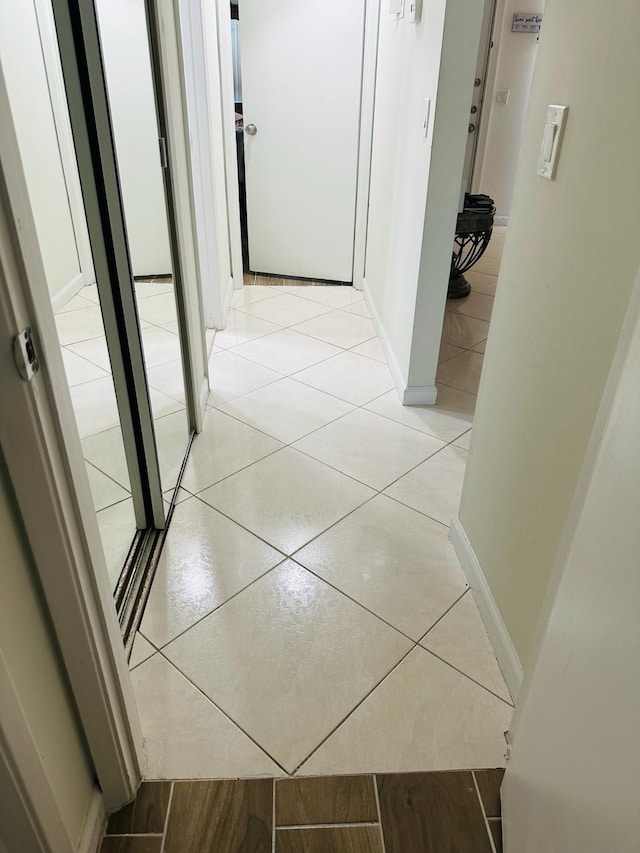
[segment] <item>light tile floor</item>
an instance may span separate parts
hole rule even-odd
[[[448,540],[448,524],[457,511],[495,283],[504,235],[498,228],[487,255],[489,266],[470,273],[474,295],[447,307],[437,407],[401,407],[361,294],[351,288],[253,284],[234,296],[229,326],[217,335],[210,359],[211,393],[205,430],[195,440],[167,541],[131,659],[132,675],[145,737],[146,778],[193,778],[329,774],[501,767],[512,705],[470,591]]]

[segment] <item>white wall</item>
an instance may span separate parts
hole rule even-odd
[[[42,601],[42,597],[31,562],[31,557],[20,526],[19,516],[14,503],[4,461],[0,455],[0,621],[0,656],[11,678],[13,689],[17,695],[54,793],[65,831],[77,850],[94,791],[94,779],[65,676],[60,663],[58,650]],[[5,842],[10,853],[24,849],[13,845],[15,827],[10,816],[2,815],[4,802],[0,806],[0,822],[0,848]]]
[[[635,0],[617,0],[615,11],[596,0],[548,0],[526,123],[511,218],[499,278],[459,516],[522,664],[526,665],[572,497],[640,262],[640,209],[634,189],[640,186],[640,163],[634,142],[640,135],[640,101],[637,96],[637,81],[640,77],[640,8]],[[555,182],[536,177],[536,167],[548,104],[569,104],[569,114]]]
[[[434,382],[466,140],[468,118],[482,10],[471,0],[457,3],[435,0],[423,4],[422,20],[415,26],[406,17],[396,22],[383,3],[380,20],[365,278],[365,285],[400,394],[409,402],[435,402]],[[423,133],[426,98],[432,100],[427,138]],[[423,393],[431,399],[417,399]]]
[[[49,289],[55,308],[61,307],[83,284],[54,121],[35,11],[32,0],[17,3],[3,0],[0,4],[0,61],[8,90],[17,133]]]
[[[507,853],[532,853],[555,850],[565,853],[637,852],[640,834],[640,623],[637,610],[640,599],[638,491],[640,480],[640,280],[632,311],[635,320],[631,347],[621,372],[613,377],[615,390],[611,407],[606,401],[603,414],[610,414],[604,431],[597,429],[593,441],[599,448],[594,465],[588,464],[586,494],[576,508],[578,519],[536,665],[517,718],[512,756],[503,785],[503,823]],[[628,346],[628,334],[622,344]]]
[[[171,273],[170,248],[158,143],[158,135],[145,13],[144,0],[99,0],[96,4],[99,20],[101,38],[126,222],[134,276],[142,276]]]
[[[495,22],[493,50],[498,52],[494,83],[493,87],[485,92],[485,102],[488,113],[486,136],[486,145],[482,162],[477,164],[474,179],[474,191],[486,193],[495,199],[498,217],[509,217],[525,119],[538,45],[536,35],[511,32],[513,13],[523,11],[521,0],[503,0],[498,6],[497,13],[503,12],[503,18]],[[525,6],[527,12],[544,13],[545,0],[530,0]],[[495,103],[495,93],[497,89],[510,91],[508,104]]]

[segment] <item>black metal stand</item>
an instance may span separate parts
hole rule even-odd
[[[480,258],[484,253],[491,239],[494,217],[494,211],[487,213],[480,213],[472,211],[463,211],[458,214],[456,230],[447,298],[454,299],[467,297],[471,290],[471,286],[464,277],[464,272],[468,271]]]

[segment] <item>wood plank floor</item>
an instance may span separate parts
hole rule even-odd
[[[302,778],[205,781],[146,782],[142,785],[135,801],[110,817],[100,853],[285,853],[502,853],[499,787],[503,777],[503,770],[462,771]]]

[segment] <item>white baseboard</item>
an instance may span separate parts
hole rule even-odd
[[[54,314],[61,310],[81,289],[84,284],[84,276],[80,271],[59,291],[52,297],[52,305]]]
[[[509,218],[508,216],[494,216],[494,226],[508,226],[508,222]]]
[[[435,405],[437,397],[437,389],[435,385],[433,386],[407,386],[404,391],[402,399],[403,404],[409,406]]]
[[[471,588],[498,662],[513,700],[517,698],[523,679],[523,668],[516,650],[477,557],[458,517],[453,520],[450,530],[450,539]]]
[[[95,788],[85,819],[78,846],[78,853],[97,853],[102,837],[105,826],[106,816],[103,801],[102,794],[98,788]]]

